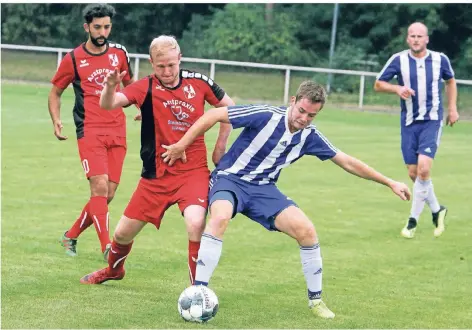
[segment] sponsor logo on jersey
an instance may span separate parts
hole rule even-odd
[[[194,106],[191,104],[187,102],[179,100],[174,99],[172,100],[171,100],[163,102],[164,107],[166,108],[174,106],[179,106],[187,109],[191,112],[194,112],[195,110]]]
[[[171,106],[170,108],[175,117],[179,120],[182,121],[188,118],[189,118],[189,114],[183,111],[181,106]]]
[[[86,79],[90,82],[92,82],[94,81],[101,86],[103,86],[103,83],[105,78],[108,73],[113,71],[112,69],[108,69],[105,68],[101,69],[97,69]]]

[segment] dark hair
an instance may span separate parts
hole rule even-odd
[[[87,24],[90,24],[93,20],[95,18],[110,17],[111,20],[116,13],[116,12],[113,6],[106,4],[90,4],[85,7],[83,11],[83,16]]]

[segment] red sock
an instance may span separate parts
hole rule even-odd
[[[89,210],[89,203],[87,203],[83,209],[80,215],[70,229],[66,232],[66,237],[75,239],[79,237],[81,233],[87,229],[87,228],[93,224],[92,218],[91,218]]]
[[[107,197],[101,196],[94,196],[90,198],[89,207],[90,215],[92,219],[100,241],[102,253],[105,251],[106,245],[110,243],[109,232],[109,225],[108,210]]]
[[[118,243],[113,239],[111,249],[108,258],[108,268],[111,273],[119,272],[124,269],[124,265],[126,258],[130,252],[133,244],[133,241],[127,245],[122,245]]]
[[[190,282],[193,286],[195,278],[198,255],[198,253],[200,246],[200,242],[190,241],[189,239],[188,252],[188,262],[189,274]]]

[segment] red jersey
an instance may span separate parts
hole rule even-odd
[[[76,127],[77,138],[79,139],[85,135],[99,135],[126,136],[126,124],[125,115],[121,107],[111,110],[105,110],[100,108],[99,104],[100,96],[104,86],[104,80],[108,72],[113,71],[116,67],[121,72],[126,70],[128,72],[122,81],[128,81],[132,79],[132,75],[128,54],[125,48],[119,44],[108,43],[105,51],[99,54],[92,54],[85,47],[85,42],[72,51],[65,55],[55,75],[50,82],[59,88],[64,89],[72,82],[75,94],[75,104],[73,110],[73,116]]]
[[[199,137],[186,149],[187,163],[183,163],[179,160],[174,165],[170,166],[163,162],[161,155],[166,151],[161,145],[170,145],[178,142],[189,128],[204,112],[205,101],[215,106],[223,99],[225,92],[213,80],[202,74],[181,69],[179,84],[173,88],[168,88],[162,85],[158,78],[153,74],[125,87],[122,91],[131,104],[136,104],[140,107],[142,115],[141,132],[141,157],[143,161],[142,177],[147,178],[161,177],[165,171],[176,174],[203,167],[207,167],[207,154],[203,135]]]

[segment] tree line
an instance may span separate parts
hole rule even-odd
[[[328,63],[334,4],[141,4],[114,4],[118,14],[114,17],[111,40],[124,44],[130,52],[147,53],[150,41],[159,34],[170,34],[178,37],[184,56],[278,64],[327,67]],[[428,48],[446,53],[451,60],[458,77],[469,80],[472,69],[472,4],[435,3],[431,4],[340,4],[337,29],[336,44],[332,67],[343,69],[358,69],[378,71],[391,54],[406,49],[405,39],[408,25],[416,21],[421,21],[429,27],[430,42]],[[82,26],[83,20],[81,12],[85,5],[77,4],[1,4],[1,33],[2,43],[73,48],[86,39]]]

